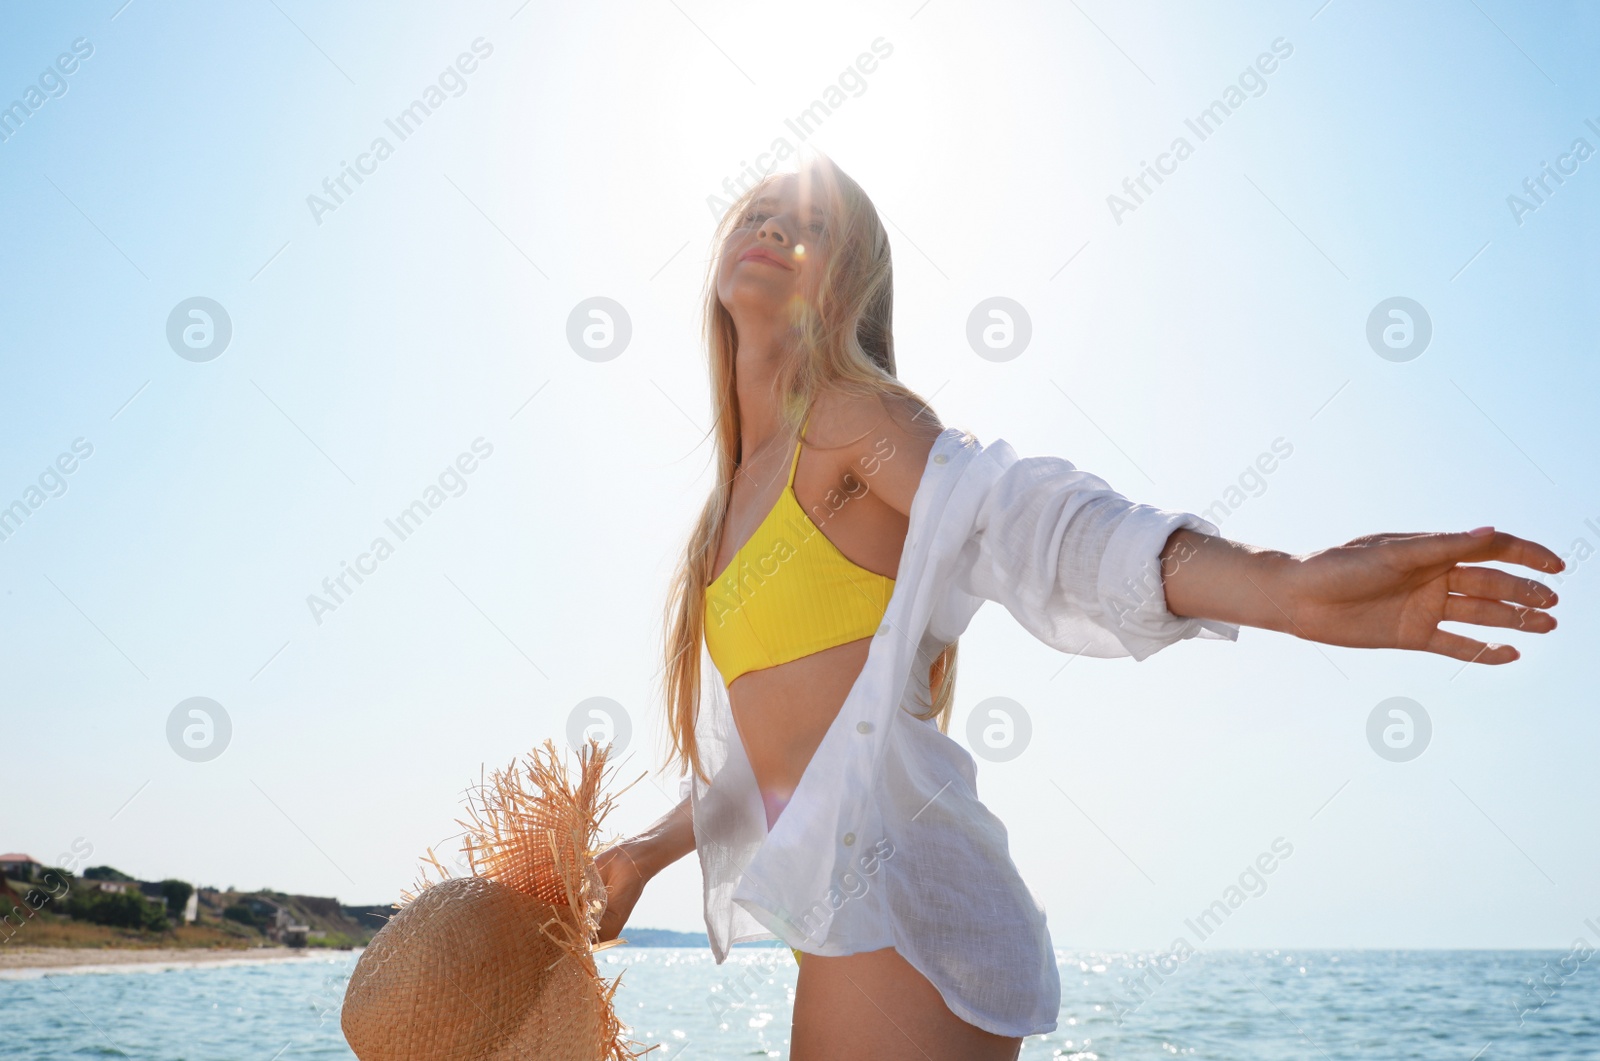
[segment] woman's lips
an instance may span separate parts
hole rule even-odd
[[[740,256],[740,261],[755,261],[786,269],[792,270],[792,266],[781,260],[775,253],[761,249],[751,249]]]

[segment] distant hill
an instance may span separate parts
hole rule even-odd
[[[367,930],[369,935],[382,928],[389,918],[399,912],[393,905],[377,905],[357,906],[345,905],[340,908],[344,916]]]
[[[709,948],[708,936],[703,932],[683,932],[661,929],[632,927],[624,929],[621,935],[628,945],[646,947],[676,947]],[[770,940],[734,944],[737,948],[782,946],[781,941]]]
[[[267,889],[250,892],[224,891],[202,887],[199,891],[200,908],[207,914],[257,932],[271,942],[340,948],[365,945],[394,911],[389,907],[344,906],[336,898],[288,894]],[[293,926],[303,930],[297,935]]]
[[[40,901],[35,916],[14,915],[5,923],[10,932],[0,932],[0,942],[26,929],[24,938],[36,945],[75,946],[165,946],[194,947],[287,945],[346,949],[365,946],[397,910],[393,905],[346,905],[335,898],[288,894],[269,889],[243,891],[202,886],[194,891],[193,921],[186,923],[180,914],[173,913],[165,928],[142,928],[107,922],[94,923],[69,915],[64,902]],[[627,945],[643,947],[709,949],[707,933],[631,926],[621,933]],[[133,877],[107,865],[88,868],[80,881],[61,870],[50,870],[71,882],[72,893],[96,893],[101,886],[117,883],[140,884]],[[39,882],[19,879],[11,882],[18,893],[34,894]],[[779,940],[735,944],[740,948],[783,946]],[[0,897],[0,915],[12,914],[12,902]]]
[[[661,929],[628,927],[624,929],[621,935],[628,945],[647,947],[709,947],[708,936],[704,933],[683,932]]]

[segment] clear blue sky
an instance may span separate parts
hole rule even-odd
[[[0,845],[52,861],[81,837],[103,861],[137,874],[388,902],[413,879],[422,850],[450,836],[466,784],[566,727],[581,700],[609,697],[632,719],[632,775],[659,762],[658,608],[690,518],[709,488],[708,395],[696,317],[715,193],[832,90],[835,104],[808,135],[862,183],[892,227],[900,372],[954,426],[1075,461],[1141,502],[1201,512],[1245,481],[1220,529],[1241,541],[1306,552],[1375,531],[1459,530],[1490,522],[1566,553],[1600,544],[1594,417],[1600,114],[1594,9],[1578,4],[1308,2],[1216,5],[836,3],[760,8],[683,1],[583,8],[516,1],[334,11],[299,0],[225,5],[110,1],[19,8],[0,41],[0,104],[19,99],[0,147],[4,224],[0,502],[28,508],[0,545],[6,775]],[[1141,664],[1054,654],[991,605],[964,637],[955,735],[981,700],[1004,695],[1029,712],[1032,742],[1009,763],[980,762],[979,783],[1061,945],[1165,946],[1280,836],[1294,849],[1210,946],[1566,946],[1600,910],[1592,646],[1600,556],[1564,575],[1553,636],[1508,635],[1524,658],[1497,670],[1432,656],[1341,650],[1247,629],[1236,643],[1184,642]],[[1368,715],[1396,695],[1424,705],[1433,735],[1420,758],[1391,763],[1367,743]],[[1024,306],[1033,336],[1012,360],[980,358],[966,340],[969,313],[995,295]],[[191,696],[222,704],[232,733],[219,758],[188,762],[168,744],[168,716]],[[1421,356],[1391,361],[1368,344],[1368,315],[1392,296],[1423,306],[1433,334]],[[566,339],[573,308],[596,296],[625,307],[632,339],[609,361],[580,357]],[[690,859],[659,880],[638,909],[639,924],[699,928],[699,870]],[[168,341],[168,316],[195,296],[223,307],[232,335],[219,357]],[[633,831],[670,805],[648,781],[629,792],[610,826]],[[385,526],[444,476],[435,510],[404,542]],[[306,600],[349,563],[370,572],[318,616]],[[1234,105],[1203,140],[1188,125],[1232,87]],[[1248,470],[1278,440],[1292,452],[1257,479]],[[1169,171],[1129,199],[1145,163]],[[393,555],[360,559],[384,535]]]

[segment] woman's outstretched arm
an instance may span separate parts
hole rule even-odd
[[[607,904],[600,921],[599,942],[616,939],[622,931],[646,883],[664,868],[696,849],[690,799],[686,796],[680,803],[642,833],[614,845],[597,855],[595,864],[607,889]]]
[[[1556,619],[1545,610],[1558,602],[1555,592],[1537,580],[1472,563],[1495,560],[1551,573],[1564,570],[1564,561],[1543,545],[1490,528],[1464,533],[1371,534],[1331,548],[1295,556],[1185,529],[1173,532],[1161,553],[1161,575],[1168,609],[1176,616],[1213,619],[1288,633],[1307,640],[1348,647],[1395,648],[1432,652],[1469,662],[1503,665],[1520,657],[1516,649],[1506,644],[1484,642],[1437,628],[1441,620],[1546,633],[1556,627]]]

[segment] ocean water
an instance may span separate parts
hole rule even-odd
[[[1242,1061],[1417,1059],[1600,1058],[1600,956],[1540,951],[1201,952],[1163,971],[1150,954],[1061,951],[1063,1002],[1058,1031],[1024,1040],[1023,1059],[1067,1058],[1079,1061],[1188,1058]],[[302,961],[212,968],[18,975],[0,981],[0,1056],[9,1061],[120,1057],[153,1061],[280,1061],[353,1057],[339,1031],[339,1003],[356,954],[344,952]],[[663,1045],[650,1058],[704,1060],[786,1056],[797,966],[785,949],[741,948],[721,967],[702,949],[618,947],[597,956],[604,976],[624,975],[617,994],[619,1014],[643,1043]]]

